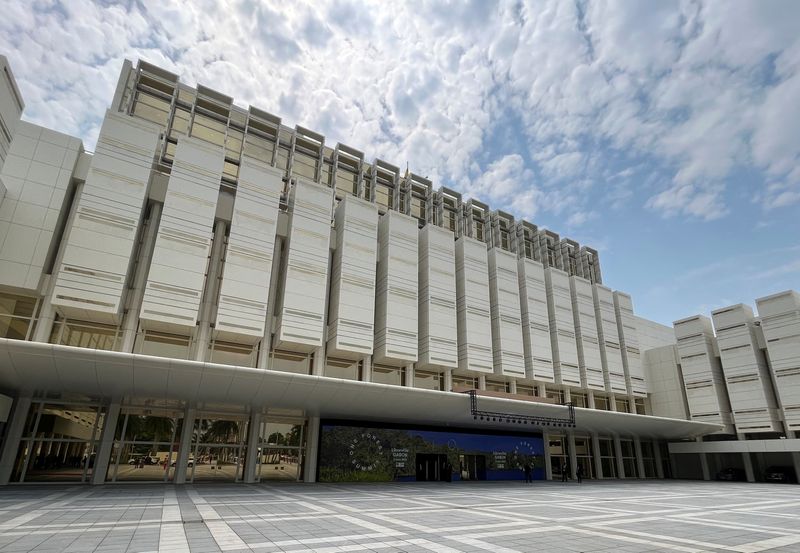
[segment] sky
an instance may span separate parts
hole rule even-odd
[[[599,250],[604,284],[632,295],[636,314],[664,323],[800,286],[800,1],[785,0],[571,2],[567,0],[527,2],[458,1],[354,2],[348,0],[275,2],[210,0],[109,2],[4,0],[0,29],[0,51],[8,57],[26,104],[24,119],[83,138],[86,149],[92,151],[124,59],[149,61],[178,74],[184,83],[204,85],[233,97],[238,106],[252,105],[325,135],[327,144],[343,143],[434,180],[434,186],[444,185]]]

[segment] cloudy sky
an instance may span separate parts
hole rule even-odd
[[[632,293],[637,314],[668,324],[676,319],[800,285],[800,1],[749,1],[492,2],[485,0],[470,2],[243,2],[219,0],[105,2],[5,0],[0,21],[0,48],[9,58],[27,105],[25,119],[81,137],[91,151],[124,59],[144,59],[175,72],[188,84],[201,83],[233,97],[240,106],[251,104],[324,134],[328,143],[342,142],[422,175],[600,250],[605,284]]]

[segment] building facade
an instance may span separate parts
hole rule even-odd
[[[9,135],[1,176],[5,192],[0,209],[0,386],[5,403],[0,483],[36,481],[190,481],[523,479],[525,464],[541,479],[578,471],[593,478],[665,477],[673,473],[667,442],[730,430],[729,409],[660,413],[664,392],[652,387],[667,377],[649,377],[649,351],[675,343],[668,328],[634,316],[632,298],[603,284],[597,251],[450,190],[343,144],[327,145],[323,136],[303,127],[288,128],[278,117],[254,107],[240,108],[231,98],[203,86],[189,87],[169,72],[143,62],[125,62],[93,154],[84,150],[81,140],[18,119],[23,106],[10,75],[0,97],[0,111]],[[766,401],[752,423],[758,425],[778,407]],[[711,341],[704,338],[697,343],[710,362]]]
[[[680,409],[691,419],[721,424],[721,430],[693,441],[670,443],[669,448],[680,476],[712,479],[726,469],[736,471],[743,480],[762,481],[778,474],[786,475],[781,480],[796,482],[800,471],[800,295],[794,290],[755,299],[758,317],[748,305],[740,304],[714,310],[710,319],[700,314],[674,322],[677,344],[651,350],[654,371],[664,380],[661,396],[651,402],[654,413],[678,417]]]

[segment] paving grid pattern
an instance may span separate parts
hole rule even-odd
[[[0,551],[5,552],[219,552],[426,552],[554,552],[729,551],[749,553],[764,551],[800,552],[800,487],[793,485],[668,481],[606,481],[577,483],[537,482],[531,485],[506,482],[487,483],[363,484],[198,485],[16,486],[0,487]]]

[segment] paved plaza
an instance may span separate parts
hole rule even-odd
[[[277,552],[451,552],[616,551],[733,551],[743,553],[766,551],[800,552],[800,486],[780,485],[673,481],[573,483],[464,483],[327,485],[321,484],[239,485],[211,484],[180,487],[167,485],[65,486],[11,486],[0,489],[0,552],[194,552],[242,551]]]

